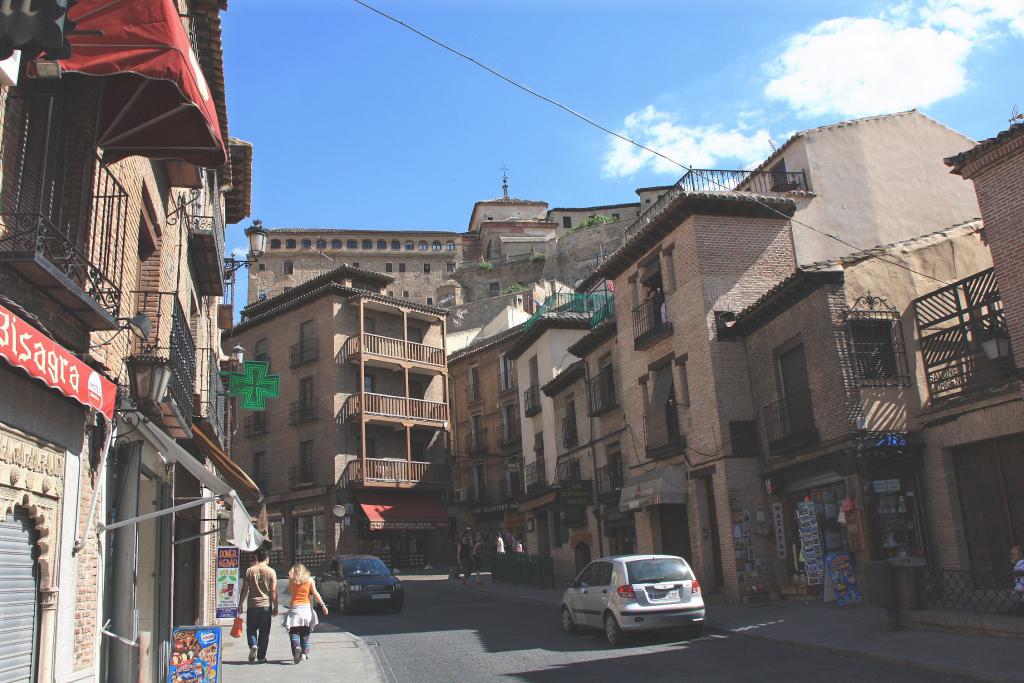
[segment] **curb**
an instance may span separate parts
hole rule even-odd
[[[734,631],[708,624],[708,630],[718,634],[741,637],[780,644],[857,659],[877,662],[925,672],[957,676],[973,680],[997,683],[1018,683],[1023,679],[982,674],[975,671],[937,665],[885,655],[841,647],[773,637],[747,632]]]

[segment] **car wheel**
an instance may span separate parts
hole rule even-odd
[[[690,639],[696,639],[701,638],[704,634],[704,626],[703,622],[698,624],[694,624],[686,628],[687,636]]]
[[[577,628],[572,619],[570,611],[566,606],[563,606],[561,612],[561,624],[563,632],[570,634],[576,633]]]
[[[605,631],[605,635],[608,642],[612,647],[617,647],[623,644],[625,640],[625,636],[618,624],[613,614],[609,613],[605,613],[604,621]]]

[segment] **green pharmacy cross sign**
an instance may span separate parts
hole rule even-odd
[[[232,397],[242,396],[242,409],[260,411],[266,410],[266,399],[271,398],[278,398],[280,394],[280,375],[268,375],[269,363],[261,361],[244,361],[243,366],[243,372],[236,372],[226,373],[229,378],[228,394]]]

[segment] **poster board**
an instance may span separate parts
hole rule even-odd
[[[216,619],[234,619],[238,614],[238,601],[240,565],[240,549],[233,546],[218,546],[216,557]]]
[[[222,649],[221,644],[221,629],[217,627],[185,626],[173,629],[171,657],[168,674],[168,683],[220,683]]]
[[[862,602],[862,598],[854,559],[848,552],[832,552],[825,555],[825,565],[829,575],[834,593],[836,604],[840,606]]]

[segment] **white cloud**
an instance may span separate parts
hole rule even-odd
[[[961,93],[967,86],[967,60],[975,47],[989,38],[1007,34],[1024,35],[1024,0],[930,0],[922,4],[903,3],[876,17],[844,17],[825,21],[789,39],[782,53],[765,66],[771,78],[763,91],[767,98],[784,102],[801,115],[814,116],[832,113],[847,116],[867,115],[925,106]]]
[[[231,257],[237,260],[245,260],[247,257],[247,252],[245,249],[238,247],[240,248],[234,248],[231,252]]]
[[[687,165],[706,168],[718,166],[724,161],[739,162],[732,165],[744,167],[759,161],[772,152],[768,130],[751,131],[744,125],[728,130],[718,126],[687,126],[679,123],[673,114],[649,106],[626,116],[621,134],[662,153],[674,160]],[[604,157],[603,172],[605,176],[618,177],[631,175],[646,167],[658,173],[681,175],[683,171],[679,166],[620,139],[614,139]]]

